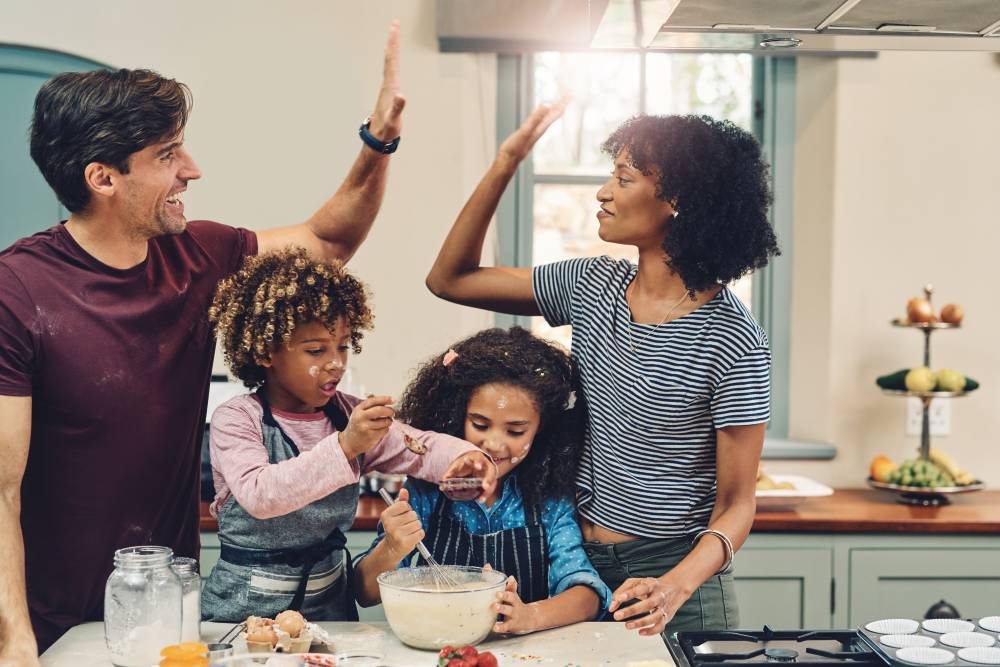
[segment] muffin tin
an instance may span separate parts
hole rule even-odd
[[[859,633],[864,641],[893,665],[946,665],[958,667],[980,667],[992,665],[1000,667],[1000,616],[990,616],[979,619],[930,619],[922,621],[895,618],[873,621],[859,628]]]

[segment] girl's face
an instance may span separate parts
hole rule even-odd
[[[467,410],[464,432],[465,439],[479,447],[493,459],[498,469],[498,478],[504,478],[528,455],[532,441],[540,426],[540,414],[530,394],[522,388],[507,384],[487,384],[476,389],[470,397]]]
[[[351,331],[345,319],[340,317],[331,331],[324,324],[314,321],[298,324],[293,332],[288,346],[280,345],[262,365],[266,368],[266,389],[269,400],[275,408],[289,412],[312,412],[323,407],[334,394],[346,368],[350,342]]]
[[[657,198],[657,173],[646,175],[630,165],[630,157],[627,149],[623,149],[616,158],[611,176],[596,194],[601,207],[597,214],[599,225],[598,234],[603,241],[631,245],[641,248],[662,245],[670,219],[676,214],[671,203]]]

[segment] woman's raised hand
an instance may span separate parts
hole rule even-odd
[[[569,101],[567,97],[552,105],[541,104],[535,109],[515,132],[508,137],[501,145],[498,152],[498,157],[503,158],[516,162],[522,161],[531,150],[537,141],[548,128],[553,123],[562,115]]]

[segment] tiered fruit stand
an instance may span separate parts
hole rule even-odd
[[[900,503],[927,506],[936,506],[949,504],[948,495],[982,490],[984,486],[979,479],[968,485],[945,487],[920,487],[899,485],[868,478],[868,484],[874,488],[895,492],[899,494],[897,499]],[[965,396],[967,391],[937,391],[919,392],[882,388],[883,393],[894,396],[919,398],[922,404],[922,416],[920,458],[926,461],[930,461],[930,404],[935,399],[947,399]],[[931,334],[935,331],[960,328],[961,324],[952,324],[938,321],[930,322],[911,322],[897,318],[890,323],[894,326],[922,331],[924,335],[924,343],[923,366],[930,368],[930,348]],[[930,303],[933,287],[929,285],[924,288],[926,299]]]

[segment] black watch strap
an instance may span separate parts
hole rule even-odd
[[[370,116],[362,124],[359,129],[359,135],[362,141],[368,146],[377,152],[384,154],[390,154],[396,151],[400,141],[400,136],[389,142],[383,142],[376,138],[369,131],[371,120]]]

